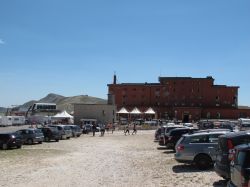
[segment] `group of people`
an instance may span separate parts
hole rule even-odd
[[[112,133],[113,135],[113,131],[114,133],[116,127],[115,124],[110,124],[112,123],[105,125],[104,124],[100,124],[98,125],[100,129],[99,129],[101,134],[100,135],[100,136],[104,136],[106,130],[108,133],[111,128]],[[124,131],[124,135],[128,135],[126,134],[130,135],[130,126],[133,126],[133,130],[132,135],[137,134],[137,130],[135,122],[134,124],[129,124],[125,125]],[[94,123],[93,122],[92,128],[93,136],[95,136],[95,134],[98,130],[97,129],[97,125]]]
[[[111,128],[112,132],[113,135],[113,131],[114,132],[116,127],[115,124],[112,124],[110,123],[106,125],[102,124],[99,124],[101,135],[99,136],[104,136],[106,130],[108,132]],[[97,125],[94,123],[92,126],[93,137],[94,135],[95,137],[95,134],[97,130]]]
[[[129,136],[130,134],[130,124],[128,124],[125,126],[124,133],[126,136],[127,134],[127,132]],[[132,135],[136,134],[137,132],[136,124],[135,123],[131,125],[133,125],[133,130]]]

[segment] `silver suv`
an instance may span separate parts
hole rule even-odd
[[[53,127],[57,128],[61,135],[61,139],[65,139],[63,140],[67,139],[70,139],[72,136],[72,131],[70,127],[66,125],[51,125],[48,127]]]
[[[210,167],[212,167],[216,157],[216,151],[218,147],[218,137],[227,133],[229,132],[227,131],[219,131],[217,132],[205,132],[197,133],[189,135],[190,134],[183,135],[181,139],[177,142],[175,149],[176,149],[175,160],[176,160],[181,163],[190,163],[190,164],[194,163],[200,169],[207,169]]]

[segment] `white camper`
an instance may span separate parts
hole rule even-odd
[[[0,126],[4,127],[9,126],[13,125],[12,124],[12,116],[2,116],[0,122]]]
[[[11,116],[12,118],[12,125],[15,125],[13,126],[18,125],[25,125],[25,116]]]

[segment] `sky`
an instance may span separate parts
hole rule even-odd
[[[7,107],[22,104],[30,100],[38,100],[50,93],[54,93],[66,96],[87,95],[106,99],[108,90],[107,84],[111,83],[115,71],[119,83],[141,83],[148,82],[157,83],[159,76],[178,76],[200,77],[213,76],[215,83],[231,86],[240,86],[239,93],[239,105],[250,105],[250,79],[249,75],[250,67],[250,0],[202,0],[100,0],[0,0],[0,106]]]

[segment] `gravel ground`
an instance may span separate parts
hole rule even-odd
[[[124,187],[129,186],[164,186],[168,187],[177,186],[190,186],[194,187],[209,186],[214,186],[216,187],[223,186],[222,179],[216,175],[213,171],[200,171],[189,165],[178,164],[174,159],[174,154],[170,151],[159,147],[157,143],[153,141],[154,131],[139,131],[137,135],[130,135],[126,136],[120,131],[113,134],[106,133],[104,137],[87,135],[83,135],[79,138],[72,138],[69,140],[63,140],[59,142],[44,143],[30,146],[26,145],[21,149],[15,149],[4,151],[0,149],[0,186],[8,186],[43,187],[86,186],[90,187],[99,186],[120,186]]]

